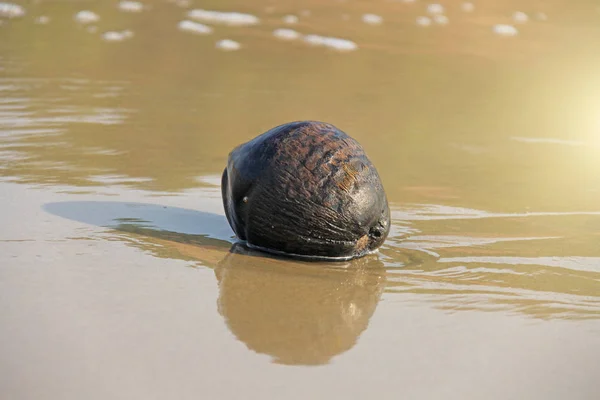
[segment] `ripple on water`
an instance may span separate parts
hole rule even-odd
[[[554,239],[561,238],[556,236],[538,237],[476,237],[452,235],[413,235],[408,238],[398,246],[403,247],[420,250],[433,250],[447,248],[480,246],[505,242],[511,242],[532,241]]]
[[[515,218],[527,218],[520,222],[534,228],[540,225],[530,219],[537,218],[580,216],[600,219],[600,211],[580,212],[549,212],[499,213],[473,209],[430,204],[422,204],[392,209],[393,228],[387,241],[381,250],[383,259],[389,270],[387,291],[391,293],[418,295],[447,310],[467,310],[515,312],[538,318],[556,318],[573,319],[600,318],[600,258],[596,256],[576,256],[562,253],[578,250],[570,248],[569,243],[578,243],[585,239],[579,234],[575,239],[568,234],[548,235],[543,234],[510,236],[497,220],[492,223],[496,234],[484,235],[428,234],[423,228],[433,221],[456,220],[451,224],[438,224],[428,232],[436,232],[454,226],[462,227],[461,231],[469,229],[466,221],[477,219],[503,219],[510,227],[516,223]],[[479,222],[471,225],[474,232],[480,232],[483,224]],[[409,262],[397,263],[401,256]],[[588,237],[590,244],[596,238]],[[430,221],[425,225],[418,221]]]
[[[465,257],[443,257],[437,261],[441,263],[486,264],[528,265],[542,266],[571,269],[577,271],[584,271],[600,273],[600,257],[593,257],[571,256],[562,257],[552,256],[529,257],[509,256],[469,256]]]
[[[402,221],[429,221],[440,220],[471,219],[498,218],[520,218],[550,216],[573,216],[577,215],[588,216],[600,216],[600,211],[585,211],[563,212],[536,212],[514,213],[498,213],[481,210],[430,204],[419,204],[408,207],[405,207],[392,210],[391,214],[394,219]]]
[[[30,182],[41,185],[58,183],[65,180],[70,183],[77,184],[99,183],[87,179],[91,175],[115,173],[103,167],[100,172],[96,166],[89,165],[82,170],[81,159],[98,160],[102,157],[126,157],[125,153],[106,146],[74,145],[68,139],[73,132],[79,131],[88,134],[96,129],[100,132],[112,131],[108,127],[122,124],[128,118],[132,111],[121,106],[115,107],[106,106],[106,101],[95,99],[94,94],[111,94],[113,98],[123,91],[127,82],[121,81],[100,81],[84,79],[23,79],[7,78],[0,80],[0,86],[5,85],[12,90],[2,92],[0,103],[0,162],[2,166],[2,175],[9,181]],[[128,185],[141,186],[145,181],[128,181]]]
[[[437,305],[438,308],[451,311],[501,311],[528,315],[534,318],[551,319],[598,319],[600,315],[600,300],[595,292],[599,287],[589,288],[587,292],[580,294],[561,285],[561,279],[571,284],[585,284],[588,277],[569,276],[554,270],[544,274],[541,270],[536,273],[531,270],[514,270],[509,268],[516,266],[503,264],[495,268],[458,266],[434,271],[420,270],[397,270],[388,273],[388,283],[386,292],[400,294],[418,294],[418,302],[426,299]],[[536,281],[543,282],[539,285]]]
[[[109,185],[127,185],[137,183],[142,183],[151,182],[154,180],[151,178],[133,177],[129,177],[124,175],[116,174],[108,174],[106,175],[93,175],[87,178],[88,180],[95,183],[99,183]]]
[[[100,85],[101,93],[109,92],[114,93],[120,90],[120,87],[112,85],[107,86],[100,82],[93,82],[83,79],[58,79],[54,80],[32,79],[8,79],[0,81],[0,91],[8,91],[0,103],[0,112],[2,116],[2,123],[5,127],[10,128],[8,134],[13,135],[21,132],[21,128],[37,130],[42,127],[44,133],[45,129],[52,128],[72,123],[89,123],[105,125],[121,124],[131,111],[123,108],[101,107],[88,107],[81,105],[63,104],[73,95],[69,92],[77,92],[81,89],[89,90],[96,85]],[[34,101],[29,94],[38,90],[48,90],[49,86],[59,90],[56,97],[51,97],[47,99]],[[45,102],[43,109],[41,111],[38,102]]]
[[[522,137],[511,137],[511,141],[512,140],[524,143],[545,144],[555,144],[560,145],[573,146],[577,147],[586,145],[587,143],[583,141],[569,140],[554,138],[544,138]]]

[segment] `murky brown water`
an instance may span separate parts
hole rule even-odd
[[[0,19],[0,338],[0,394],[7,399],[323,398],[496,399],[597,399],[600,366],[600,189],[600,10],[596,1],[473,1],[474,10],[458,1],[441,1],[446,19],[434,16],[423,1],[146,1],[142,12],[120,11],[116,2],[24,1],[25,16]],[[381,174],[391,204],[394,226],[380,254],[345,264],[292,263],[246,252],[236,244],[222,210],[219,182],[229,150],[275,125],[302,118],[329,121],[361,141]],[[214,31],[200,35],[177,28],[190,9],[246,12],[260,18],[257,24],[239,27],[204,21]],[[344,48],[309,45],[303,37],[285,41],[272,32],[281,28],[352,42],[312,39]],[[73,18],[81,10],[95,11],[100,20],[84,23]],[[497,23],[517,27],[517,36],[503,36],[493,31]],[[225,38],[242,47],[228,51],[216,46]],[[518,10],[530,16],[527,22],[514,22]],[[287,15],[298,17],[294,24],[283,22]]]

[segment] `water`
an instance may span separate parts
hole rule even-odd
[[[595,1],[518,1],[439,2],[443,9],[421,1],[192,2],[159,0],[142,2],[23,2],[24,16],[4,5],[0,11],[0,121],[0,300],[0,391],[8,398],[286,398],[470,398],[595,399],[600,351],[600,145],[599,10]],[[347,264],[309,264],[279,260],[239,248],[224,217],[218,184],[230,149],[283,122],[311,119],[331,122],[360,141],[379,170],[391,204],[393,228],[380,253]],[[210,18],[194,19],[192,9],[226,12]],[[180,29],[186,19],[212,29]]]

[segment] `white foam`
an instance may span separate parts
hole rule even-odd
[[[299,20],[297,16],[293,15],[287,15],[283,17],[283,22],[287,24],[296,24]]]
[[[85,10],[78,12],[74,17],[75,21],[82,24],[86,24],[96,22],[100,20],[100,17],[95,13],[91,11]]]
[[[102,34],[102,39],[109,42],[115,42],[124,40],[125,38],[123,34],[119,32],[113,31],[109,31]]]
[[[473,12],[475,8],[474,4],[470,2],[463,2],[461,5],[461,9],[465,12]]]
[[[34,22],[37,24],[44,25],[49,23],[50,22],[50,18],[47,16],[40,16],[36,18]]]
[[[253,15],[235,12],[226,12],[212,11],[200,9],[196,9],[188,12],[188,17],[197,20],[204,22],[210,22],[220,24],[235,26],[240,26],[255,25],[259,23],[259,18]]]
[[[143,11],[144,7],[144,6],[141,2],[124,0],[118,3],[118,9],[125,12],[139,12]]]
[[[179,22],[178,27],[179,30],[196,34],[200,34],[204,35],[213,33],[213,28],[210,27],[201,23],[188,20],[184,20]]]
[[[304,41],[309,44],[315,46],[327,47],[335,50],[344,52],[347,51],[353,51],[358,49],[357,44],[349,40],[331,37],[326,37],[312,34],[304,36]]]
[[[436,24],[441,25],[445,25],[449,23],[449,20],[447,16],[440,14],[436,14],[438,15],[434,15],[433,19]]]
[[[362,17],[362,21],[365,23],[373,25],[377,25],[382,24],[383,20],[384,19],[380,16],[375,14],[364,14]]]
[[[9,18],[15,18],[24,16],[26,13],[25,9],[21,6],[16,4],[3,2],[0,2],[0,17]]]
[[[278,38],[284,40],[294,40],[298,39],[301,35],[296,31],[289,29],[280,28],[273,31],[273,35]]]
[[[430,18],[425,16],[420,16],[416,18],[416,24],[423,27],[430,26],[432,22]]]
[[[240,49],[241,48],[241,44],[235,41],[228,39],[224,39],[219,41],[216,43],[216,48],[217,48],[224,51],[235,51]]]
[[[498,24],[493,26],[493,32],[498,35],[508,37],[518,36],[518,32],[517,28],[511,25],[503,24]]]
[[[170,3],[172,3],[179,7],[183,8],[187,8],[190,7],[191,3],[191,0],[166,0]]]
[[[309,44],[318,46],[323,45],[324,41],[324,37],[319,35],[314,35],[310,34],[312,35],[306,35],[303,40],[307,43]]]
[[[434,15],[437,14],[443,14],[444,12],[444,7],[440,4],[435,3],[433,4],[429,4],[427,7],[427,12]]]
[[[521,23],[519,24],[525,23],[529,21],[529,17],[523,12],[518,11],[513,14],[512,18],[515,23]]]
[[[102,34],[102,39],[108,42],[120,42],[133,36],[133,32],[129,30],[119,32],[117,31],[109,31]]]

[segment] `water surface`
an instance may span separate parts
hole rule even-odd
[[[600,14],[596,1],[510,1],[444,2],[441,15],[424,1],[154,1],[138,5],[113,2],[22,2],[24,15],[0,19],[0,196],[3,223],[0,228],[0,391],[12,399],[189,398],[465,398],[596,399],[600,351],[600,122],[597,110],[600,103]],[[360,141],[379,170],[391,204],[393,228],[379,254],[341,264],[290,262],[251,252],[237,244],[223,214],[219,178],[231,148],[278,124],[303,118],[331,122]],[[243,13],[247,16],[198,18],[193,9]],[[499,35],[498,24],[516,27],[516,36]]]

